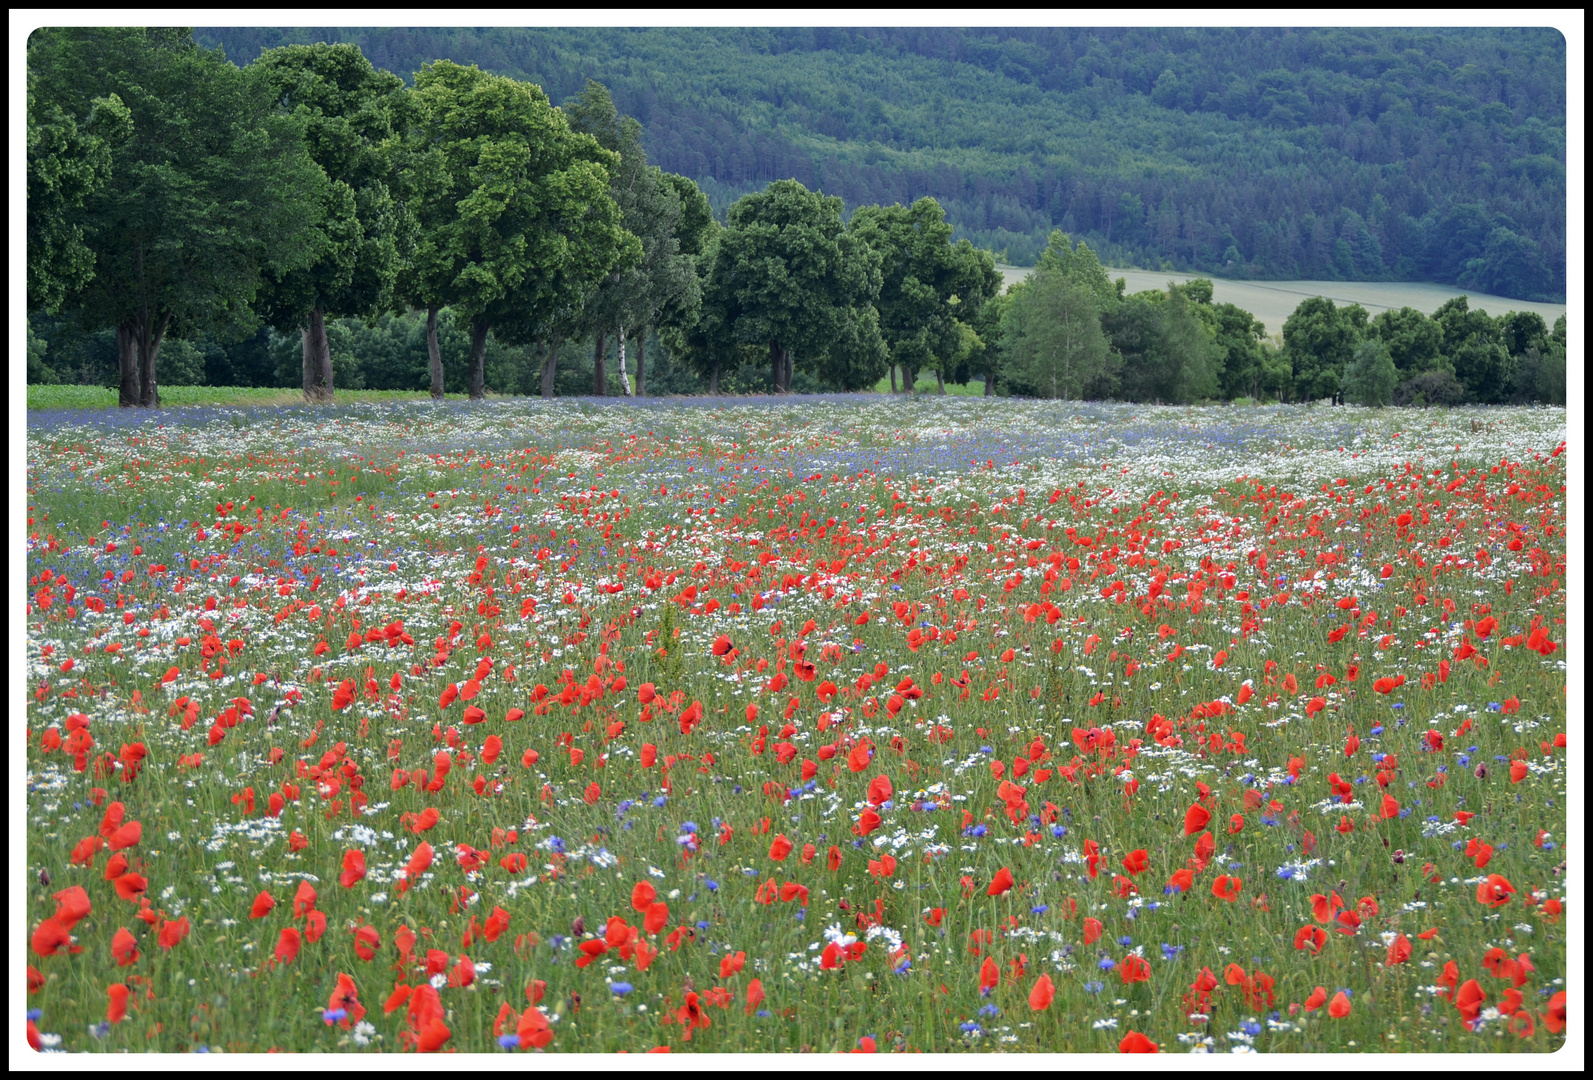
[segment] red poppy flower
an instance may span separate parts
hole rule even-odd
[[[339,878],[340,884],[345,888],[350,888],[358,881],[364,878],[367,872],[366,862],[363,852],[357,849],[350,849],[345,852],[343,859],[343,869]]]
[[[1308,1012],[1313,1011],[1318,1008],[1327,1001],[1327,995],[1324,987],[1318,986],[1313,991],[1307,998],[1303,1004],[1304,1009]]]
[[[1159,1053],[1159,1046],[1142,1033],[1131,1030],[1120,1042],[1118,1049],[1120,1053]]]
[[[1010,869],[1003,866],[997,871],[987,889],[987,896],[998,896],[1013,888],[1015,883]]]
[[[123,926],[117,930],[113,936],[111,943],[111,952],[118,966],[127,966],[137,961],[140,955],[134,936]]]
[[[778,834],[771,843],[768,854],[769,858],[774,861],[783,861],[793,849],[793,844],[782,834]]]
[[[297,957],[302,945],[302,939],[298,930],[290,927],[282,929],[273,954],[277,961],[285,964],[290,963]]]
[[[162,949],[171,949],[183,940],[191,930],[188,918],[184,916],[175,921],[163,921],[158,934],[157,943]]]
[[[1083,922],[1083,940],[1086,945],[1092,944],[1100,938],[1103,930],[1102,922],[1092,917],[1086,917]]]
[[[107,1006],[106,1020],[111,1023],[118,1023],[126,1019],[129,994],[128,985],[117,983],[107,987],[108,1008]]]
[[[1478,902],[1493,909],[1505,906],[1516,891],[1514,887],[1504,876],[1497,874],[1490,874],[1486,880],[1477,885],[1476,898]]]
[[[1121,979],[1126,984],[1137,982],[1148,981],[1150,977],[1150,966],[1144,959],[1136,955],[1131,954],[1125,957],[1120,967]]]
[[[57,909],[53,917],[68,932],[82,919],[92,913],[91,901],[82,886],[71,886],[52,895],[57,902]]]
[[[1310,950],[1316,954],[1320,953],[1327,940],[1327,935],[1319,927],[1303,926],[1296,933],[1294,940],[1294,947],[1298,950]]]
[[[1144,871],[1148,866],[1148,853],[1146,849],[1136,849],[1123,858],[1122,865],[1132,875],[1136,875]]]
[[[1228,875],[1221,875],[1213,882],[1212,893],[1218,898],[1233,903],[1237,898],[1242,888],[1242,883],[1239,878]]]
[[[1043,1011],[1049,1008],[1055,998],[1055,987],[1048,974],[1042,974],[1031,989],[1028,998],[1028,1004],[1032,1011]]]

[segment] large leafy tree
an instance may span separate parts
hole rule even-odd
[[[1014,292],[1005,308],[1002,327],[1003,373],[1009,382],[1045,397],[1071,399],[1083,397],[1087,389],[1110,377],[1114,358],[1101,326],[1099,302],[1088,287],[1054,268],[1040,268]]]
[[[609,174],[619,166],[618,156],[587,135],[575,132],[538,86],[439,60],[418,72],[413,93],[419,116],[414,143],[406,162],[406,182],[418,228],[415,254],[400,291],[428,310],[431,327],[441,306],[452,305],[471,325],[470,397],[484,397],[484,360],[487,337],[496,323],[522,340],[570,307],[571,298],[641,258],[641,243],[623,228],[620,210],[609,193]],[[433,350],[433,396],[442,396],[440,358]]]
[[[111,176],[112,149],[131,134],[131,115],[116,95],[93,99],[82,124],[59,104],[35,92],[39,74],[31,66],[27,74],[27,291],[29,308],[56,314],[69,291],[82,288],[93,278],[95,254],[84,241],[83,208],[88,198],[102,189]]]
[[[713,321],[729,330],[738,343],[768,346],[774,392],[790,392],[794,356],[819,366],[832,347],[878,370],[844,367],[848,383],[873,382],[883,375],[882,351],[874,344],[878,334],[877,316],[869,316],[881,288],[880,255],[841,223],[841,199],[812,192],[795,180],[781,180],[742,198],[729,209],[727,226],[720,235],[703,302],[705,309],[714,308]]]
[[[303,388],[307,401],[330,400],[335,389],[325,320],[329,317],[373,317],[392,305],[394,284],[412,237],[408,217],[394,193],[395,157],[408,121],[407,90],[399,76],[375,69],[354,44],[316,44],[268,49],[254,62],[282,106],[302,122],[309,154],[328,179],[321,196],[320,230],[309,242],[314,261],[279,274],[269,273],[260,308],[280,331],[299,330],[302,336]]]
[[[595,339],[594,393],[606,393],[606,340],[611,333],[618,337],[621,384],[626,394],[644,393],[645,353],[639,351],[635,386],[625,368],[625,340],[634,336],[644,350],[647,331],[667,308],[677,303],[689,310],[698,302],[698,289],[692,253],[683,250],[682,232],[699,233],[698,214],[707,210],[706,199],[685,177],[674,178],[691,186],[683,191],[657,167],[649,165],[641,143],[641,125],[633,118],[620,116],[605,86],[590,79],[583,94],[564,108],[573,129],[592,135],[600,145],[620,155],[620,165],[611,175],[610,192],[621,211],[624,228],[640,240],[642,258],[628,269],[612,271],[594,292],[587,304],[588,320]],[[693,205],[690,221],[685,213],[688,200]],[[701,244],[694,235],[686,240]]]
[[[1442,355],[1443,329],[1441,325],[1419,310],[1406,306],[1398,309],[1380,312],[1369,324],[1369,334],[1379,339],[1387,348],[1401,379],[1409,379],[1443,365]]]
[[[1343,376],[1365,331],[1367,320],[1366,310],[1356,303],[1339,309],[1330,299],[1318,296],[1303,301],[1283,324],[1284,349],[1292,364],[1294,387],[1304,400],[1332,397],[1339,401]]]
[[[943,394],[946,367],[964,351],[962,327],[976,318],[983,303],[998,292],[1002,281],[990,252],[976,250],[967,239],[952,244],[952,229],[939,202],[925,196],[906,208],[900,205],[860,207],[853,215],[849,227],[881,256],[882,282],[877,304],[881,334],[888,346],[893,378],[896,365],[902,367],[905,387],[914,388],[919,370],[934,369]]]
[[[1346,400],[1358,404],[1380,407],[1391,403],[1398,380],[1398,372],[1386,344],[1380,338],[1370,337],[1358,344],[1351,362],[1343,377],[1343,392]]]
[[[166,334],[238,333],[255,323],[251,307],[264,272],[283,274],[311,259],[326,180],[304,148],[302,121],[281,113],[261,72],[235,68],[220,51],[200,50],[184,28],[45,28],[30,37],[28,61],[38,99],[69,117],[89,116],[97,100],[114,97],[125,106],[130,122],[117,124],[127,134],[111,148],[111,182],[96,190],[66,221],[94,256],[94,276],[68,291],[62,301],[88,330],[116,329],[121,406],[158,406],[157,359]]]
[[[1502,319],[1493,318],[1483,311],[1470,309],[1467,296],[1459,296],[1448,301],[1435,312],[1433,319],[1443,330],[1443,352],[1471,400],[1483,403],[1500,403],[1507,399],[1515,376],[1515,359],[1507,349]]]
[[[1103,317],[1103,327],[1122,360],[1119,385],[1123,395],[1131,400],[1191,403],[1211,397],[1218,393],[1222,352],[1213,329],[1195,313],[1196,306],[1182,288],[1170,287],[1166,292],[1148,291],[1131,295],[1109,309]]]

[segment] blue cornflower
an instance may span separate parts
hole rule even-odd
[[[1241,1030],[1247,1034],[1253,1036],[1260,1034],[1263,1031],[1261,1025],[1253,1019],[1247,1019],[1241,1023]]]
[[[518,1034],[510,1033],[499,1036],[497,1041],[500,1046],[507,1050],[519,1049],[520,1041]]]
[[[1116,961],[1109,957],[1104,957],[1099,960],[1097,967],[1101,970],[1109,971],[1115,968]]]
[[[991,1016],[993,1017],[999,1014],[999,1008],[993,1004],[986,1004],[979,1009],[980,1015]]]
[[[1084,984],[1083,988],[1087,993],[1094,994],[1100,993],[1105,985],[1098,981],[1089,981]]]
[[[1161,950],[1165,960],[1172,961],[1183,951],[1184,946],[1176,946],[1165,943],[1161,943]]]
[[[712,879],[705,879],[705,887],[711,892],[717,892],[719,885],[717,882]]]
[[[1044,914],[1049,910],[1048,905],[1042,904],[1031,907],[1031,914]]]
[[[629,994],[634,989],[631,983],[625,982],[617,982],[611,984],[610,988],[613,993],[618,996],[623,996]]]
[[[1132,938],[1125,935],[1117,939],[1118,944],[1126,948],[1132,946]]]

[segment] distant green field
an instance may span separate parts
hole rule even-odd
[[[192,406],[292,406],[305,404],[302,391],[289,388],[172,386],[160,388],[162,405],[170,407]],[[118,406],[118,390],[78,385],[28,385],[26,406],[30,409],[110,409]],[[426,392],[371,390],[337,390],[335,399],[340,402],[384,402],[429,400]],[[465,400],[466,394],[447,394],[449,400]]]
[[[947,395],[970,396],[984,396],[984,386],[982,382],[971,381],[965,384],[946,383],[945,390]],[[933,373],[919,375],[914,389],[919,394],[938,394],[939,392]],[[889,393],[891,389],[890,380],[888,376],[877,382],[873,389],[877,393]]]
[[[1512,311],[1536,311],[1549,325],[1566,313],[1566,305],[1513,300],[1426,282],[1340,282],[1313,280],[1251,281],[1211,278],[1214,283],[1213,300],[1218,303],[1230,302],[1251,313],[1265,325],[1269,334],[1281,334],[1284,323],[1303,299],[1323,295],[1338,304],[1359,303],[1374,316],[1382,311],[1409,306],[1430,315],[1454,296],[1468,295],[1469,306],[1497,317]],[[1205,275],[1165,271],[1107,268],[1111,279],[1125,278],[1127,293],[1165,288],[1168,281],[1183,283]],[[1003,265],[998,267],[1008,284],[1026,278],[1033,269]]]

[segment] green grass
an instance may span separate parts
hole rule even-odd
[[[965,384],[945,383],[946,396],[984,396],[984,383],[971,380]],[[914,388],[917,394],[938,396],[939,390],[933,373],[927,374],[920,373]],[[888,376],[877,382],[872,390],[876,393],[891,393],[890,380]],[[902,384],[898,376],[898,388]]]
[[[301,390],[287,388],[181,386],[162,386],[160,392],[163,407],[207,406],[216,407],[251,406],[305,406],[305,401]],[[118,404],[117,389],[77,385],[31,385],[27,387],[27,408],[32,409],[114,409]],[[355,390],[339,390],[335,393],[335,404],[431,400],[429,393],[419,391]],[[447,400],[467,400],[466,394],[446,394]],[[487,398],[494,399],[501,396],[489,393]]]

